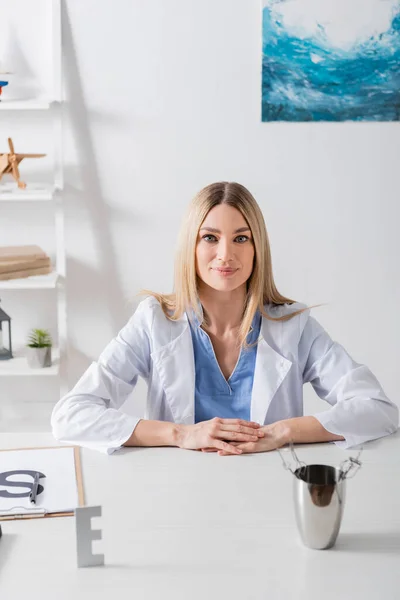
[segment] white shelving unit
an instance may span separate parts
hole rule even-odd
[[[26,190],[19,190],[14,182],[0,187],[0,209],[4,210],[11,203],[53,202],[54,208],[54,220],[56,243],[56,258],[54,271],[47,275],[42,275],[19,279],[0,281],[0,290],[20,290],[26,292],[34,290],[54,290],[57,307],[57,323],[59,347],[52,349],[52,367],[34,370],[28,366],[25,356],[24,348],[13,348],[14,358],[6,361],[0,361],[0,377],[32,376],[39,377],[59,376],[61,396],[67,392],[66,356],[67,344],[67,318],[65,280],[66,274],[66,258],[64,234],[64,214],[62,198],[63,188],[62,135],[62,51],[61,28],[61,0],[49,0],[48,10],[52,13],[50,18],[53,65],[52,69],[53,89],[51,98],[41,98],[25,100],[1,100],[0,111],[47,111],[52,122],[53,128],[54,182],[50,184],[29,183]],[[0,114],[0,121],[6,117]]]
[[[24,202],[29,201],[50,201],[54,199],[56,189],[53,184],[45,183],[30,183],[28,188],[22,191],[13,183],[2,183],[0,187],[0,202],[5,201],[17,202],[20,201]]]
[[[37,289],[53,289],[57,287],[59,279],[58,271],[54,271],[48,274],[33,276],[20,279],[15,279],[0,281],[0,290],[20,290],[24,289],[28,290]],[[0,375],[1,373],[1,362],[0,364]]]
[[[33,369],[28,366],[25,356],[25,348],[12,349],[14,358],[12,360],[2,361],[2,376],[51,376],[58,375],[60,363],[59,356],[59,348],[52,349],[52,366],[47,368],[39,369]]]
[[[45,110],[49,109],[54,102],[52,102],[46,99],[38,99],[16,100],[8,100],[6,99],[1,101],[0,106],[0,110]]]

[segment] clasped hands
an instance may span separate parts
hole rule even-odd
[[[222,456],[259,452],[270,451],[285,445],[289,439],[289,432],[284,420],[269,425],[261,426],[257,423],[238,419],[225,419],[216,417],[210,420],[201,422],[194,425],[181,425],[178,437],[178,446],[182,448],[191,449],[206,452],[217,452]]]

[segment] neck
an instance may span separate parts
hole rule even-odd
[[[240,326],[245,305],[246,295],[246,290],[245,285],[230,292],[220,292],[211,288],[207,288],[199,290],[199,298],[203,308],[204,314],[207,318],[208,324],[202,327],[209,332],[219,337],[223,337],[232,333],[236,333]]]

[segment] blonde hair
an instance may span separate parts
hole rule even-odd
[[[295,301],[280,294],[276,288],[273,276],[270,246],[263,215],[259,206],[250,192],[241,184],[234,182],[218,182],[209,185],[200,190],[192,200],[181,226],[175,258],[174,281],[174,293],[164,294],[142,289],[139,294],[151,295],[158,300],[166,317],[173,322],[180,319],[186,310],[193,310],[200,323],[207,325],[207,315],[202,315],[198,305],[199,301],[195,257],[196,246],[200,227],[210,210],[220,204],[226,204],[240,211],[251,230],[254,246],[254,257],[253,270],[247,282],[247,294],[241,323],[238,334],[239,346],[248,347],[246,340],[255,314],[258,309],[263,317],[271,321],[286,321],[311,308],[310,306],[280,317],[272,317],[265,312],[264,304],[276,305],[293,304]]]

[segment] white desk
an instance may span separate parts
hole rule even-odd
[[[87,505],[102,505],[103,517],[92,519],[92,528],[103,528],[103,540],[92,543],[94,552],[105,554],[106,566],[81,569],[76,568],[75,521],[74,517],[2,522],[3,537],[0,541],[0,600],[79,600],[83,599],[194,600],[200,599],[281,600],[398,600],[400,595],[400,438],[400,433],[367,445],[361,458],[363,465],[355,477],[347,481],[347,497],[341,529],[335,548],[324,551],[311,550],[301,545],[296,528],[292,499],[292,474],[284,470],[278,452],[226,457],[171,448],[125,449],[111,456],[82,449],[83,475]],[[332,444],[297,447],[297,454],[303,461],[337,465],[352,452],[340,450]],[[50,434],[0,434],[0,448],[56,444]]]

